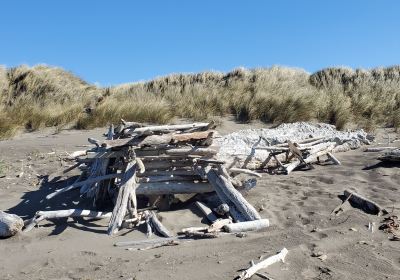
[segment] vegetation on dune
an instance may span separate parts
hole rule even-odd
[[[118,122],[122,118],[133,121],[156,123],[167,123],[175,117],[190,118],[196,120],[203,120],[232,113],[240,121],[260,120],[275,123],[314,120],[335,124],[340,129],[350,122],[370,130],[379,125],[400,127],[400,66],[367,70],[343,68],[329,68],[310,74],[300,69],[280,67],[250,70],[239,68],[225,74],[216,72],[207,72],[195,74],[175,74],[145,82],[128,84],[107,88],[100,88],[89,84],[74,75],[59,68],[38,65],[33,67],[23,66],[8,69],[0,68],[0,138],[8,138],[20,129],[34,130],[52,126],[60,128],[67,126],[74,126],[78,128],[90,128]]]

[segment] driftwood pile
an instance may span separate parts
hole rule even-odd
[[[214,158],[219,148],[212,143],[216,135],[214,123],[197,123],[177,125],[143,126],[142,124],[124,121],[116,128],[111,126],[107,135],[107,140],[101,141],[89,138],[89,142],[95,146],[93,149],[75,152],[68,157],[77,162],[63,172],[84,166],[85,170],[77,181],[73,184],[47,195],[46,199],[51,199],[68,191],[78,189],[84,199],[88,200],[98,209],[104,209],[107,204],[112,204],[113,212],[102,212],[80,209],[73,209],[54,211],[40,211],[31,219],[25,222],[25,231],[30,230],[42,220],[69,217],[109,218],[107,233],[114,236],[122,227],[133,227],[143,224],[147,224],[147,234],[151,235],[153,231],[164,237],[172,238],[161,242],[166,246],[174,244],[175,237],[165,228],[153,210],[160,209],[163,202],[169,202],[172,196],[193,196],[197,194],[204,194],[216,197],[219,205],[213,210],[201,201],[196,201],[196,204],[210,222],[212,226],[201,228],[187,228],[182,230],[182,236],[195,238],[204,237],[215,237],[222,231],[230,233],[261,229],[269,226],[269,221],[261,218],[258,212],[242,195],[256,181],[252,180],[241,181],[233,176],[239,173],[247,173],[251,175],[261,176],[251,171],[234,168],[226,170],[223,162]]]
[[[269,153],[267,158],[265,160],[255,167],[255,169],[273,169],[274,172],[282,172],[285,174],[289,174],[297,168],[310,165],[315,162],[319,162],[324,155],[327,161],[334,163],[332,164],[341,165],[340,161],[333,155],[333,151],[337,145],[335,142],[328,141],[323,137],[320,138],[312,138],[300,141],[294,143],[289,140],[284,143],[273,146],[260,147],[258,146],[254,147],[255,150],[265,150]],[[249,155],[248,161],[252,160]],[[271,163],[275,161],[275,166]]]

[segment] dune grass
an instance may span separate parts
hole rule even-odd
[[[310,74],[300,69],[281,67],[275,67],[251,70],[239,68],[228,73],[208,72],[193,74],[175,74],[140,83],[125,84],[109,88],[101,88],[87,83],[74,75],[59,68],[38,65],[33,67],[23,66],[8,69],[0,68],[0,138],[8,138],[22,130],[35,130],[45,127],[56,127],[60,129],[64,127],[89,128],[98,127],[117,122],[122,118],[127,120],[152,123],[169,123],[175,118],[189,118],[195,120],[205,120],[231,114],[239,121],[245,122],[255,120],[276,123],[302,121],[320,121],[334,124],[339,128],[345,128],[347,124],[352,123],[372,131],[377,126],[385,126],[400,127],[400,66],[367,70],[343,68],[329,68]]]

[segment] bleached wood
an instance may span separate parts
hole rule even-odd
[[[203,193],[210,192],[214,191],[213,187],[209,184],[205,183],[178,182],[172,181],[173,182],[145,183],[139,183],[135,193],[138,195],[153,195],[172,194],[195,193]]]
[[[145,239],[141,240],[125,241],[124,241],[117,242],[113,245],[117,247],[132,246],[139,246],[144,245],[155,244],[166,241],[177,240],[182,239],[179,237],[171,237],[169,238],[161,238]]]
[[[209,169],[211,170],[207,173],[210,183],[212,183],[215,189],[221,190],[231,202],[235,205],[237,209],[247,221],[258,220],[262,218],[252,205],[245,200],[241,193],[237,191],[229,180],[229,179],[224,176],[214,169]],[[225,169],[222,166],[221,169],[224,173],[227,173]]]
[[[328,152],[327,155],[330,160],[335,164],[337,165],[341,165],[341,162],[330,152]]]
[[[244,271],[243,272],[239,277],[240,280],[244,280],[250,278],[261,269],[264,269],[273,264],[282,261],[283,263],[288,252],[287,248],[283,248],[278,254],[270,257],[256,264],[254,264],[249,268]]]
[[[262,176],[261,174],[251,170],[239,168],[233,168],[235,167],[228,169],[229,172],[235,174],[241,173],[254,176],[261,178]]]
[[[54,192],[47,195],[46,198],[47,200],[51,199],[60,194],[74,189],[78,188],[87,184],[90,184],[95,183],[100,181],[114,178],[118,178],[122,177],[122,174],[108,174],[106,175],[100,176],[87,179],[87,180],[75,183],[64,188],[58,190]]]
[[[168,176],[158,176],[154,175],[156,176],[150,176],[142,177],[138,178],[138,182],[143,183],[163,182],[174,181],[187,181],[192,182],[196,181],[200,181],[203,179],[199,176],[194,175],[186,176],[176,176],[172,175]]]
[[[0,211],[0,238],[4,238],[13,236],[21,231],[24,225],[24,223],[22,219],[18,216],[14,214],[9,214],[2,211]]]
[[[112,235],[116,233],[121,225],[126,213],[129,199],[131,195],[133,189],[135,188],[136,184],[135,174],[136,174],[136,161],[132,161],[127,164],[121,184],[119,188],[117,200],[115,205],[113,211],[108,227],[107,234]]]
[[[112,212],[101,212],[89,210],[79,209],[68,209],[66,210],[43,211],[38,211],[32,219],[25,221],[25,226],[23,231],[26,232],[30,231],[35,225],[39,224],[42,220],[57,219],[71,217],[88,217],[101,219],[103,218],[107,218],[111,217]]]
[[[161,222],[157,217],[154,211],[149,211],[150,215],[150,219],[151,223],[155,230],[163,236],[166,237],[171,237],[173,236],[170,232]]]
[[[142,133],[146,131],[150,131],[154,132],[159,131],[178,130],[185,130],[195,128],[204,128],[208,127],[209,123],[193,123],[191,124],[185,124],[169,125],[153,126],[141,127],[133,129],[127,129],[125,133],[127,134],[138,133]]]
[[[215,149],[209,148],[201,148],[196,147],[192,148],[186,148],[170,149],[165,151],[165,154],[170,155],[192,155],[207,156],[211,156],[217,154],[217,152]]]
[[[228,224],[223,227],[226,232],[233,233],[251,231],[258,231],[267,228],[270,224],[268,219],[259,219],[261,220],[249,221]]]
[[[73,160],[77,158],[77,157],[84,156],[86,155],[88,151],[86,150],[81,150],[77,151],[72,152],[74,153],[68,154],[68,155],[67,159],[69,160]]]
[[[195,204],[199,209],[211,223],[214,223],[218,219],[211,209],[206,205],[203,203],[199,201],[196,201]]]
[[[355,205],[359,208],[367,212],[368,213],[374,214],[380,216],[388,213],[388,211],[381,206],[375,202],[362,196],[362,195],[356,193],[345,189],[344,194],[347,197],[351,197],[347,200],[351,203]]]

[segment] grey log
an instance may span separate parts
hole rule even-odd
[[[206,183],[200,183],[182,182],[170,181],[172,182],[146,183],[139,183],[135,193],[138,195],[154,195],[173,194],[196,193],[200,193],[213,192],[214,190],[210,184]]]
[[[0,237],[2,238],[9,237],[13,236],[21,231],[24,225],[24,223],[22,219],[18,216],[14,214],[9,214],[2,211],[0,211]]]

